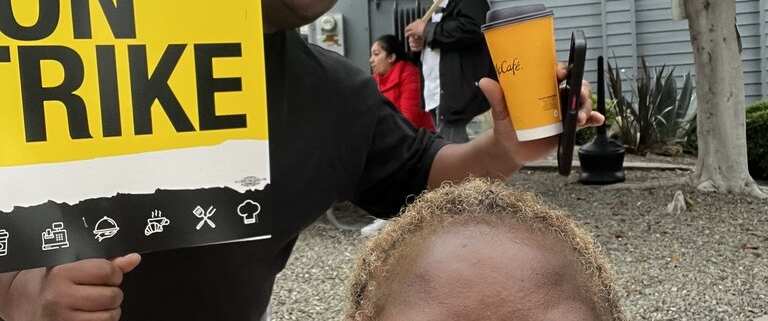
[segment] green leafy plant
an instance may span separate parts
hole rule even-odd
[[[677,85],[671,71],[664,87],[664,91],[663,95],[668,97],[669,101],[663,101],[664,106],[671,103],[661,114],[658,120],[662,125],[657,127],[656,137],[658,142],[666,144],[679,144],[684,142],[689,134],[689,130],[694,126],[692,122],[695,118],[697,109],[695,104],[692,104],[693,90],[692,81],[690,72],[685,75],[684,79],[684,83],[681,88],[679,96],[676,95],[677,89]]]
[[[619,69],[613,67],[610,62],[607,62],[608,84],[608,88],[609,94],[613,102],[611,105],[614,117],[612,123],[611,136],[615,136],[624,146],[628,153],[636,154],[638,141],[637,139],[638,135],[637,123],[635,121],[632,110],[632,102],[624,97],[621,72]]]
[[[596,136],[597,132],[597,127],[588,127],[580,129],[576,133],[576,145],[582,145],[588,142]],[[608,129],[612,127],[616,117],[612,105],[614,101],[610,99],[606,99],[606,106],[605,123]],[[591,98],[593,105],[593,110],[597,110],[597,94],[592,94]]]
[[[595,137],[597,132],[596,127],[588,127],[586,128],[579,129],[576,133],[575,142],[576,145],[582,145],[588,142]]]
[[[768,135],[765,134],[768,133],[768,101],[761,100],[747,107],[746,112],[746,132],[749,172],[752,177],[758,179],[768,179]]]
[[[689,72],[685,77],[685,81],[679,95],[673,69],[663,65],[652,72],[645,59],[641,58],[642,66],[639,77],[633,79],[633,96],[628,100],[624,95],[622,89],[621,71],[608,64],[610,94],[615,101],[616,122],[618,137],[626,145],[628,152],[641,155],[645,155],[650,151],[660,145],[677,145],[681,154],[683,149],[682,144],[690,133],[691,122],[695,116],[695,104],[691,104],[693,93],[693,84]]]
[[[665,95],[666,91],[663,89],[669,84],[665,80],[662,84],[661,80],[664,76],[666,66],[662,67],[656,76],[655,87],[653,84],[653,78],[650,70],[643,57],[642,62],[641,76],[635,80],[636,87],[635,94],[638,100],[636,104],[631,104],[633,115],[638,127],[638,137],[637,150],[639,154],[645,155],[656,142],[656,125],[661,117],[662,110],[668,106],[670,99],[669,95]]]

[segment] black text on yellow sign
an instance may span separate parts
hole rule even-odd
[[[0,166],[33,165],[219,144],[230,139],[267,139],[267,131],[260,2],[251,0],[222,0],[213,5],[206,1],[170,0],[154,1],[112,0],[0,0]]]

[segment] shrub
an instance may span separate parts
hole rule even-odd
[[[746,107],[746,113],[748,119],[751,115],[758,113],[768,110],[768,100],[760,100],[753,103],[753,104]]]
[[[577,130],[575,140],[575,144],[578,145],[582,145],[588,142],[595,137],[597,132],[596,127],[586,127],[588,128],[584,128]]]
[[[608,76],[608,81],[607,85],[610,96],[613,101],[612,108],[614,117],[613,122],[613,127],[612,132],[614,132],[616,137],[625,147],[627,152],[635,154],[637,150],[637,125],[632,115],[631,108],[632,102],[624,97],[623,93],[621,71],[612,67],[611,62],[607,62]]]
[[[696,111],[695,104],[691,104],[693,93],[693,84],[689,72],[685,77],[685,81],[678,96],[677,85],[674,74],[674,68],[659,67],[653,73],[643,57],[640,76],[633,80],[634,90],[633,95],[629,100],[623,95],[620,70],[614,68],[608,62],[609,84],[610,93],[615,102],[614,106],[617,118],[615,122],[619,138],[626,147],[629,153],[644,155],[659,144],[670,145],[680,145],[685,142],[691,131],[691,122],[695,117]]]
[[[755,103],[747,107],[746,112],[746,132],[749,172],[752,177],[758,179],[768,179],[768,101],[763,100]]]
[[[689,71],[684,77],[684,82],[681,88],[679,96],[677,96],[677,86],[671,70],[664,86],[662,95],[669,100],[660,103],[661,107],[668,106],[661,114],[656,127],[657,129],[656,136],[658,143],[669,144],[680,144],[684,142],[688,136],[690,128],[695,126],[696,106],[691,100],[694,96],[691,76]]]

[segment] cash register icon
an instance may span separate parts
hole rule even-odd
[[[64,226],[62,222],[57,222],[52,224],[52,229],[46,229],[42,234],[42,250],[45,251],[58,249],[65,248],[69,247],[69,243],[67,237],[67,233],[62,226]]]

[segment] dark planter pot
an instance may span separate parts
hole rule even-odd
[[[623,169],[625,150],[621,145],[613,140],[609,139],[604,135],[597,134],[592,140],[585,144],[579,149],[578,154],[581,170],[578,182],[587,185],[603,185],[621,182],[625,181],[625,173]]]

